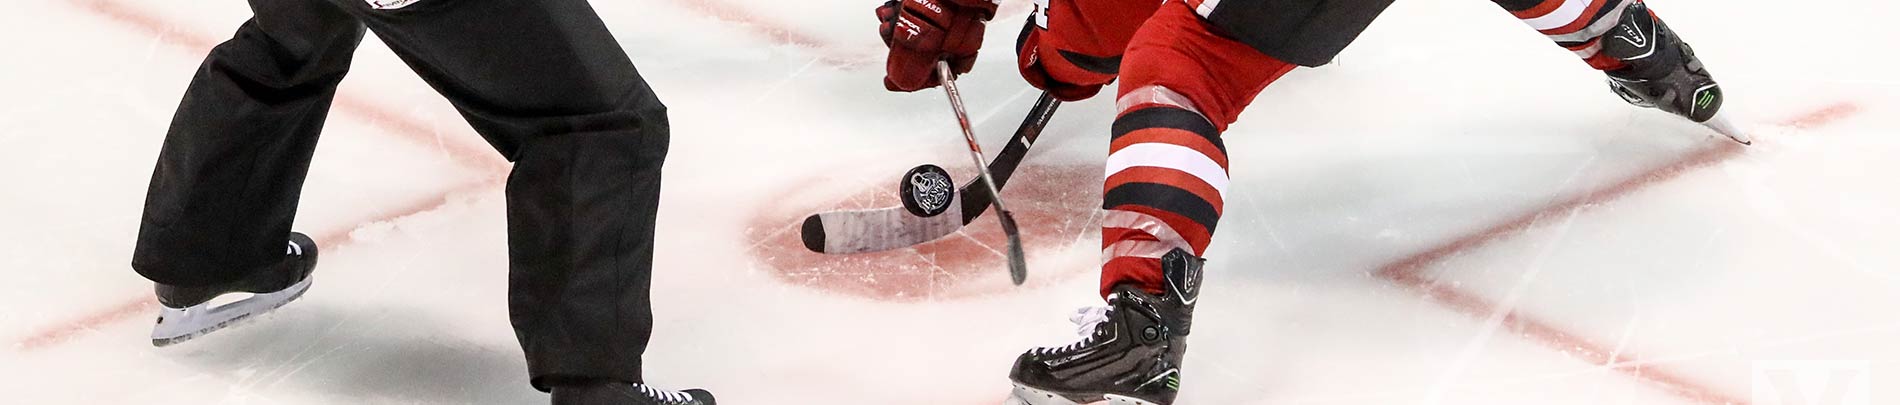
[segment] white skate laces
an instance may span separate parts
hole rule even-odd
[[[1070,315],[1069,320],[1077,325],[1077,334],[1085,339],[1093,336],[1096,326],[1109,320],[1108,314],[1110,308],[1105,306],[1094,306],[1090,307],[1078,308],[1075,313]]]
[[[632,384],[643,394],[649,397],[672,403],[684,403],[693,399],[685,392],[664,390],[643,384]]]
[[[1107,306],[1093,306],[1078,308],[1068,319],[1077,325],[1076,333],[1081,337],[1077,341],[1064,346],[1035,348],[1034,352],[1038,355],[1069,351],[1089,345],[1095,341],[1097,327],[1101,324],[1109,321],[1111,308]],[[1111,294],[1110,300],[1115,299]]]

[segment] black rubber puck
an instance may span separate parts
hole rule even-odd
[[[956,191],[956,187],[949,175],[943,168],[935,165],[925,164],[912,169],[905,174],[900,185],[900,198],[907,211],[919,217],[934,217],[947,211]]]

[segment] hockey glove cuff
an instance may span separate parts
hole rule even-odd
[[[1161,2],[1149,0],[1036,0],[1037,9],[1026,22],[1017,42],[1019,72],[1031,85],[1044,90],[1065,101],[1075,101],[1095,96],[1105,84],[1115,81],[1120,69],[1121,57],[1136,31],[1157,9]]]
[[[934,87],[941,84],[934,71],[937,60],[949,61],[953,71],[958,74],[967,73],[972,68],[984,34],[985,23],[993,17],[998,4],[991,0],[890,0],[876,10],[880,23],[880,34],[890,51],[887,62],[886,88],[893,91],[914,91]]]

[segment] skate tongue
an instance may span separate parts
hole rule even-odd
[[[1108,307],[1097,306],[1080,308],[1075,313],[1070,316],[1070,320],[1078,326],[1077,334],[1085,338],[1093,335],[1097,325],[1108,321]]]

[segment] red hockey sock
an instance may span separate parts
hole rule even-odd
[[[1180,248],[1201,256],[1207,247],[1222,211],[1228,180],[1228,160],[1220,134],[1264,87],[1295,67],[1219,34],[1182,2],[1168,2],[1141,27],[1130,44],[1122,64],[1122,79],[1118,94],[1119,115],[1113,125],[1113,139],[1107,161],[1104,195],[1102,295],[1106,296],[1117,284],[1134,283],[1153,293],[1163,293],[1159,258],[1173,248]]]

